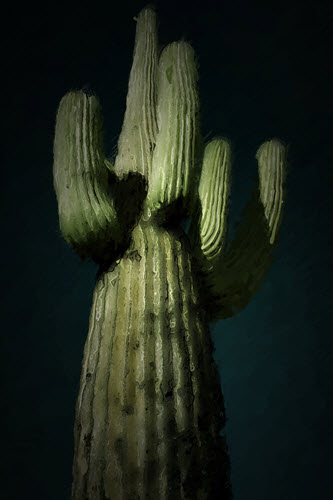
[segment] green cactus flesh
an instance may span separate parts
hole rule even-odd
[[[246,305],[259,288],[271,264],[282,214],[286,157],[284,146],[274,138],[258,148],[258,182],[233,242],[226,246],[227,213],[231,182],[231,149],[227,140],[217,137],[204,147],[200,133],[197,65],[193,48],[184,41],[171,43],[159,54],[155,11],[148,6],[138,15],[133,62],[129,83],[126,112],[114,164],[106,160],[103,147],[101,110],[97,98],[82,91],[70,91],[61,101],[57,116],[54,150],[54,185],[58,201],[60,228],[65,239],[82,258],[90,257],[100,265],[93,301],[76,410],[72,500],[193,499],[231,499],[230,472],[226,441],[222,434],[225,423],[224,405],[208,327],[210,321],[232,316]],[[191,216],[190,233],[185,234],[180,222]]]
[[[74,498],[124,498],[193,498],[193,487],[197,492],[198,498],[213,498],[212,486],[224,470],[226,483],[227,461],[223,440],[218,436],[223,423],[223,410],[218,373],[212,358],[212,348],[205,315],[200,305],[199,292],[192,270],[192,259],[185,240],[182,236],[150,224],[140,224],[133,230],[131,246],[121,260],[100,277],[95,292],[77,406],[76,427],[76,445],[74,471]]]

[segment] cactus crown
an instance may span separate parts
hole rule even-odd
[[[237,296],[245,295],[240,290],[249,289],[249,281],[259,283],[267,270],[281,220],[286,157],[284,145],[275,138],[261,145],[257,152],[258,170],[258,191],[245,219],[247,228],[239,230],[243,243],[238,241],[225,253],[225,241],[228,205],[231,182],[231,149],[228,140],[217,137],[204,146],[200,131],[197,60],[193,48],[185,41],[172,42],[160,52],[157,36],[156,15],[152,6],[142,9],[136,19],[136,34],[132,68],[130,74],[125,115],[118,143],[118,152],[113,165],[105,159],[102,136],[102,119],[100,105],[96,96],[84,91],[71,91],[63,97],[58,110],[54,148],[54,184],[58,199],[60,227],[65,238],[82,257],[90,257],[101,264],[111,261],[128,246],[131,232],[139,220],[144,223],[168,224],[176,219],[177,223],[185,216],[191,215],[192,221],[189,235],[194,253],[207,276],[208,285],[216,298],[222,295],[215,275],[222,273],[237,283]],[[248,273],[244,279],[245,268],[230,265],[236,255],[248,265],[262,253],[262,269]],[[251,256],[239,250],[245,243]],[[257,229],[249,234],[249,223],[256,225]]]

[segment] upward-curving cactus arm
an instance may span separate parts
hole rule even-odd
[[[78,252],[81,257],[91,257],[97,261],[101,259],[112,242],[115,248],[122,238],[120,223],[113,200],[109,197],[108,170],[105,161],[102,134],[102,117],[99,103],[95,96],[89,95],[82,91],[73,91],[65,95],[60,102],[57,114],[54,147],[54,185],[58,201],[58,206],[60,229],[67,242]]]
[[[202,269],[206,283],[214,300],[210,302],[211,319],[221,319],[231,317],[247,305],[250,300],[259,289],[272,261],[277,239],[278,230],[282,216],[282,207],[284,195],[284,183],[286,163],[286,148],[276,139],[264,143],[259,149],[256,156],[258,163],[258,181],[251,200],[244,212],[244,216],[233,241],[225,252],[225,237],[228,198],[230,187],[230,148],[227,142],[221,139],[216,139],[206,146],[199,186],[199,214],[195,220],[195,225],[190,234],[193,243],[197,246],[196,254]]]
[[[201,264],[204,271],[211,267],[216,258],[224,252],[228,210],[228,201],[230,192],[231,180],[231,149],[229,143],[222,138],[215,138],[207,144],[204,150],[197,200],[197,204],[190,229],[189,236],[192,243],[193,250]]]

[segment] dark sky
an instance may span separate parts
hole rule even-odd
[[[234,500],[306,500],[333,498],[332,475],[333,368],[332,339],[332,178],[332,9],[327,1],[279,1],[185,2],[172,0],[156,3],[160,24],[159,32],[162,45],[184,37],[196,49],[200,64],[200,89],[203,135],[221,135],[231,139],[235,155],[230,223],[236,222],[253,189],[256,171],[255,152],[263,140],[278,136],[289,145],[289,163],[284,217],[276,259],[258,295],[237,317],[217,323],[212,329],[228,419],[226,432],[230,451]],[[62,500],[70,497],[74,410],[96,269],[92,262],[81,262],[60,236],[52,177],[52,153],[56,108],[65,92],[88,85],[100,98],[104,114],[106,151],[111,154],[122,124],[135,32],[134,17],[147,3],[138,1],[109,2],[71,2],[65,7],[56,3],[11,5],[9,15],[3,18],[9,33],[3,43],[2,78],[6,83],[2,98],[3,127],[1,192],[3,285],[2,290],[1,366],[2,396],[2,499]]]

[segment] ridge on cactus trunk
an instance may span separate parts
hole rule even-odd
[[[231,149],[226,139],[216,138],[204,146],[200,133],[197,61],[192,47],[184,41],[171,43],[161,51],[158,45],[155,10],[147,6],[137,17],[135,46],[127,98],[127,105],[114,165],[106,160],[103,147],[101,110],[97,98],[82,91],[71,91],[61,99],[57,115],[54,148],[54,185],[57,196],[60,226],[63,236],[82,258],[93,258],[100,266],[94,294],[76,409],[72,500],[231,499],[230,467],[224,429],[226,419],[218,371],[213,359],[209,321],[230,317],[246,305],[259,288],[270,266],[281,220],[286,159],[285,146],[274,138],[261,145],[257,153],[258,167],[257,185],[234,240],[227,248],[225,239],[231,180]],[[180,221],[191,216],[190,233],[185,234]]]

